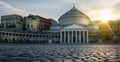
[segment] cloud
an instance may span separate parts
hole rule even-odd
[[[117,18],[120,18],[120,0],[13,0],[15,1],[11,0],[3,0],[1,1],[0,2],[0,14],[4,15],[5,14],[18,13],[16,14],[25,15],[29,13],[27,12],[34,14],[42,16],[48,18],[53,18],[57,20],[59,17],[72,8],[73,4],[74,2],[75,4],[75,6],[81,11],[87,15],[92,19],[90,20],[97,20],[101,12],[105,13],[103,12],[105,11],[109,11],[113,13],[114,13]],[[22,8],[20,9],[19,9],[17,8]],[[24,10],[20,10],[22,9],[23,9]],[[13,5],[10,5],[11,4]],[[27,11],[24,11],[25,10]]]
[[[29,14],[29,13],[21,9],[14,7],[9,4],[5,2],[0,0],[0,15],[4,15],[13,14],[18,14],[24,16]]]

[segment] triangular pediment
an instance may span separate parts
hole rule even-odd
[[[85,29],[85,27],[75,24],[70,25],[69,26],[62,28],[65,29]]]

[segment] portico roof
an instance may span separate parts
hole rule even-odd
[[[66,27],[63,28],[63,30],[66,29],[64,30],[75,29],[85,29],[87,28],[76,24],[71,24],[73,25],[70,25]]]

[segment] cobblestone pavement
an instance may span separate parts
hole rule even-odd
[[[14,45],[0,45],[0,62],[120,62],[120,46],[118,45],[41,45],[37,44],[29,45],[25,44],[27,45],[16,45],[12,44]]]

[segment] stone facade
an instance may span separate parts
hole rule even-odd
[[[11,28],[16,28],[16,23],[18,23],[22,18],[22,16],[15,14],[11,15],[9,15],[1,16],[1,27],[6,28],[4,29]]]

